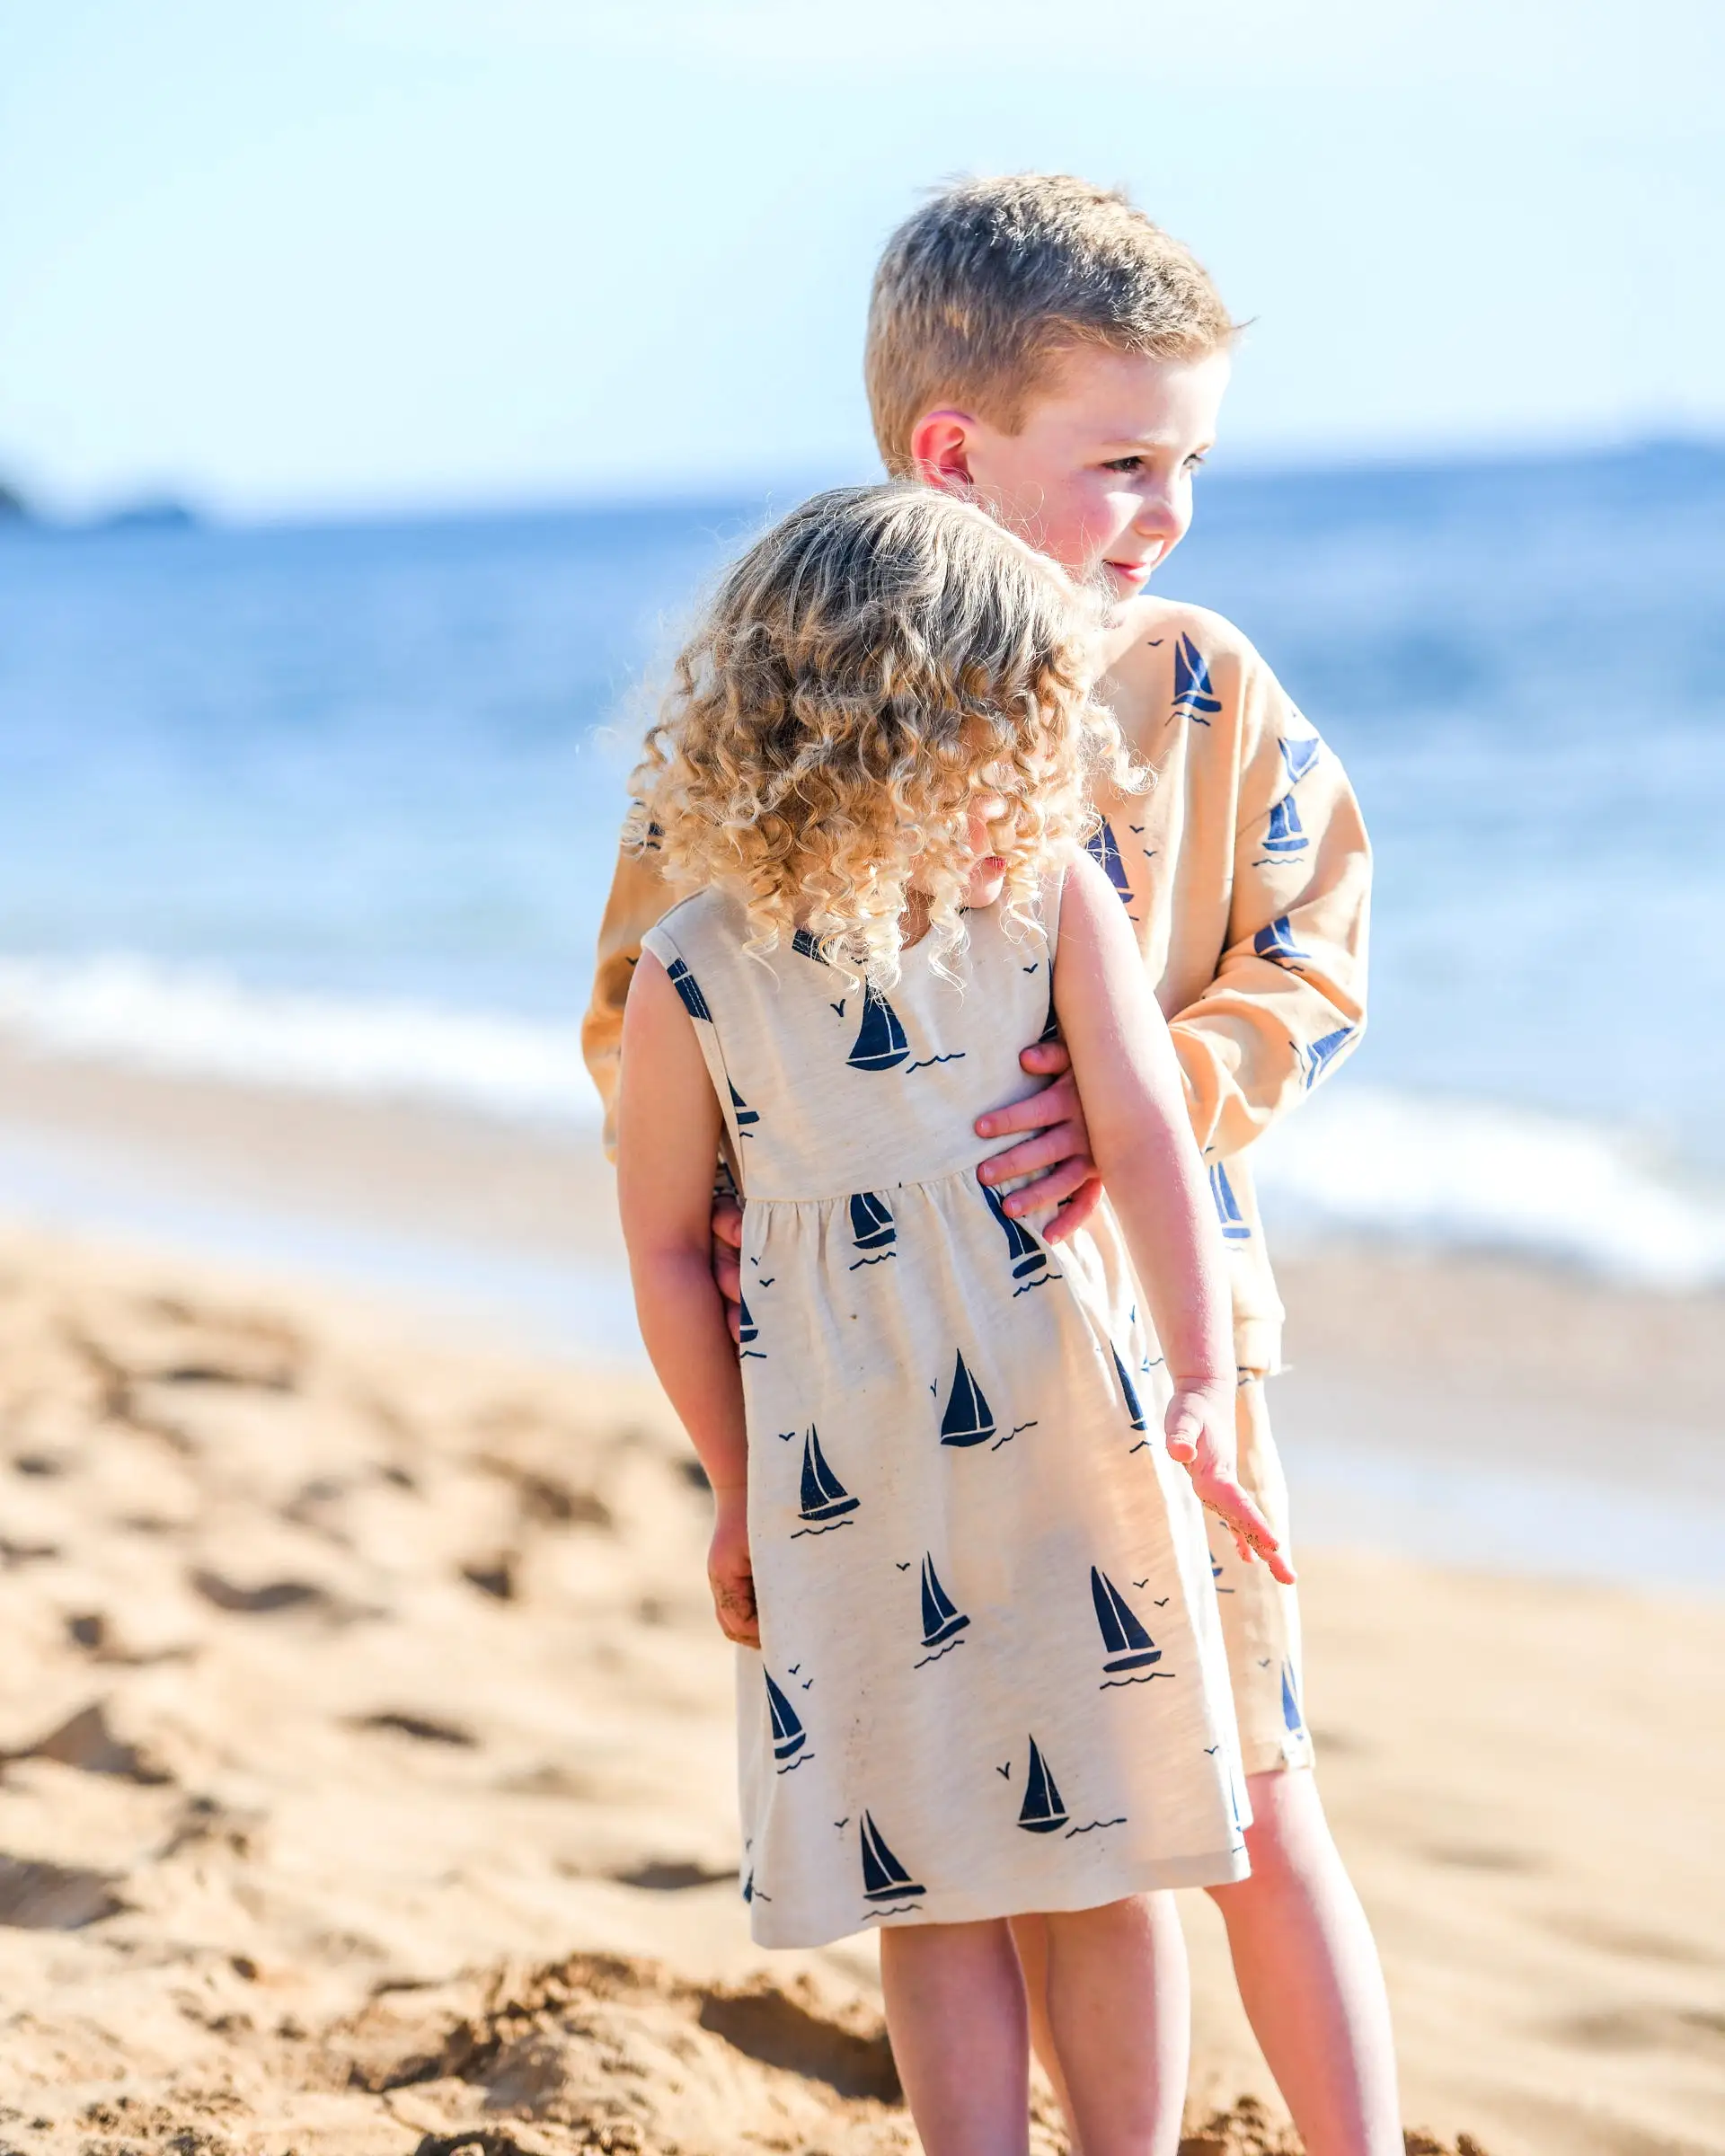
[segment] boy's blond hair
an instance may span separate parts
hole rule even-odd
[[[902,224],[889,241],[874,278],[867,335],[865,377],[876,438],[888,471],[899,477],[911,473],[911,430],[924,412],[951,403],[1014,432],[1029,396],[1047,380],[1060,355],[1083,343],[1166,358],[1198,359],[1227,347],[1237,330],[1207,272],[1188,250],[1156,225],[1124,195],[1069,176],[1031,173],[966,181],[942,190]]]
[[[1111,716],[1092,700],[1099,609],[1062,571],[965,500],[900,482],[827,491],[787,516],[734,564],[677,666],[671,689],[634,778],[636,846],[660,853],[666,876],[684,888],[725,884],[747,908],[749,950],[765,954],[803,931],[828,960],[880,987],[896,979],[911,888],[924,904],[936,969],[964,943],[963,910],[974,864],[970,815],[979,792],[998,793],[1004,806],[987,839],[1006,866],[1002,902],[1013,929],[1025,932],[1040,882],[1060,853],[1092,826],[1087,783],[1094,769],[1127,785],[1137,782]]]

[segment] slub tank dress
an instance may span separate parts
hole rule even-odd
[[[1141,1891],[1243,1878],[1247,1807],[1202,1510],[1161,1436],[1169,1385],[1118,1225],[1106,1204],[1069,1243],[1048,1247],[978,1182],[975,1116],[1034,1091],[1016,1058],[1051,1022],[1060,879],[1045,886],[1038,930],[1020,941],[995,907],[971,912],[959,986],[933,972],[926,938],[906,952],[902,977],[886,996],[849,985],[805,934],[765,959],[746,955],[741,906],[715,889],[678,904],[645,936],[689,1012],[720,1100],[745,1206],[741,1350],[748,1436],[748,1519],[762,1647],[738,1650],[742,1886],[758,1944],[818,1946],[871,1924],[966,1921],[1098,1905]]]

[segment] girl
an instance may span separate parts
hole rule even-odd
[[[1233,1356],[1213,1215],[1171,1047],[1114,888],[1082,848],[1091,770],[1130,776],[1112,720],[1091,700],[1092,610],[1060,571],[968,504],[916,487],[827,493],[792,515],[734,566],[677,673],[640,773],[642,837],[687,897],[650,932],[626,1006],[619,1117],[620,1197],[643,1338],[715,1493],[710,1577],[721,1628],[737,1643],[745,1894],[757,1942],[810,1947],[879,1924],[889,2025],[911,2111],[930,2156],[997,2156],[1027,2147],[1027,2014],[1008,1919],[1046,1916],[1052,2036],[1084,2156],[1160,2156],[1179,2119],[1144,2060],[1159,2053],[1145,1894],[1244,1877],[1244,1799],[1199,1502],[1212,1506],[1283,1580],[1292,1576],[1233,1469]],[[1029,1090],[1016,1055],[1044,1019],[1068,1045],[1110,1204],[1067,1243],[1047,1245],[978,1182],[975,1115]],[[712,1171],[721,1147],[746,1199],[740,1356],[709,1265]]]

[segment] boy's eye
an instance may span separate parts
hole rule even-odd
[[[1101,468],[1108,471],[1128,473],[1136,472],[1144,468],[1145,459],[1140,455],[1131,455],[1105,462]]]
[[[1194,453],[1186,459],[1186,468],[1190,470],[1195,470],[1203,466],[1207,461],[1206,455],[1202,453]]]

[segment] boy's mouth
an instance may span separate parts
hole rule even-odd
[[[1126,592],[1136,591],[1147,580],[1154,566],[1154,561],[1136,563],[1110,561],[1103,565]]]

